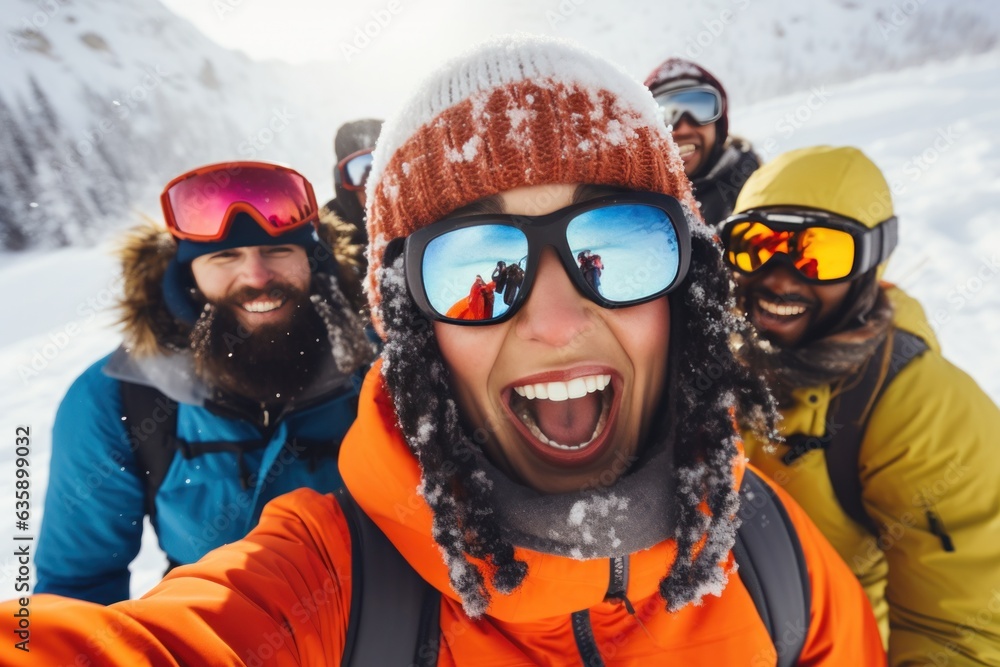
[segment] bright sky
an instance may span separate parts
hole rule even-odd
[[[174,12],[188,19],[203,32],[224,46],[241,50],[256,59],[276,58],[293,62],[333,59],[346,62],[349,57],[364,54],[367,61],[374,51],[376,57],[392,55],[413,59],[430,50],[451,54],[464,45],[478,42],[492,34],[516,29],[534,32],[550,31],[551,25],[546,13],[550,9],[558,10],[558,1],[540,3],[530,8],[516,6],[526,3],[498,3],[493,0],[356,0],[349,2],[323,0],[161,0]],[[573,0],[565,0],[570,7]]]

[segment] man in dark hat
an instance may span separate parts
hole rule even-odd
[[[740,190],[747,179],[760,165],[760,161],[747,140],[728,134],[728,97],[721,83],[710,72],[693,62],[679,58],[669,58],[656,68],[644,81],[664,113],[665,122],[670,126],[687,176],[692,182],[702,215],[706,222],[714,224],[729,216]]]
[[[372,152],[384,121],[377,119],[360,119],[345,123],[338,129],[334,141],[334,147],[336,163],[333,170],[335,198],[328,201],[321,211],[320,218],[324,223],[332,225],[357,246],[357,255],[360,260],[356,270],[356,277],[364,275],[366,267],[363,252],[367,245],[366,214],[366,196],[365,187],[372,162]],[[352,299],[363,300],[364,296],[359,289],[358,293],[350,295]]]

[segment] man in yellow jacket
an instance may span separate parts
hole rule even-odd
[[[968,375],[944,359],[920,305],[898,288],[878,279],[897,238],[889,186],[876,166],[858,149],[823,147],[799,149],[780,156],[750,177],[735,205],[735,214],[719,227],[727,261],[737,274],[738,303],[754,325],[757,337],[741,346],[744,360],[771,382],[783,417],[781,428],[786,443],[772,445],[749,439],[750,461],[782,485],[807,511],[861,581],[874,607],[893,665],[1000,665],[1000,461],[996,441],[1000,428],[1000,411]]]

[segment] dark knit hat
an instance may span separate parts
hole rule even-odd
[[[308,224],[277,236],[271,235],[258,224],[249,214],[238,212],[225,238],[217,241],[205,242],[194,241],[187,239],[178,239],[176,261],[180,263],[189,263],[200,256],[239,247],[285,245],[300,245],[308,251],[320,241],[314,225]]]
[[[716,122],[716,147],[723,147],[728,137],[728,96],[723,86],[714,75],[696,63],[682,58],[672,57],[664,61],[646,78],[645,83],[654,96],[674,90],[682,89],[698,85],[707,85],[718,91],[721,99],[721,116]],[[709,164],[715,160],[708,160]]]

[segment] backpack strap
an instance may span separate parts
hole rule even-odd
[[[771,637],[778,656],[777,667],[791,667],[797,663],[810,626],[811,586],[803,550],[795,528],[782,503],[771,488],[752,470],[746,469],[740,489],[741,503],[739,513],[741,524],[732,550],[738,566],[738,573]]]
[[[347,667],[376,667],[402,665],[430,666],[437,664],[440,638],[440,592],[424,580],[409,564],[375,524],[359,507],[345,487],[334,493],[347,521],[351,539],[352,573],[352,589],[348,627],[341,664]]]
[[[124,423],[145,491],[145,510],[156,527],[156,515],[155,498],[176,451],[176,434],[178,403],[151,386],[124,381],[120,381]]]
[[[893,328],[862,370],[845,384],[848,388],[833,401],[827,420],[830,438],[825,451],[828,474],[839,504],[852,519],[863,526],[873,535],[879,535],[879,527],[864,509],[858,463],[861,445],[872,412],[886,389],[902,369],[928,349],[926,343],[916,335]]]

